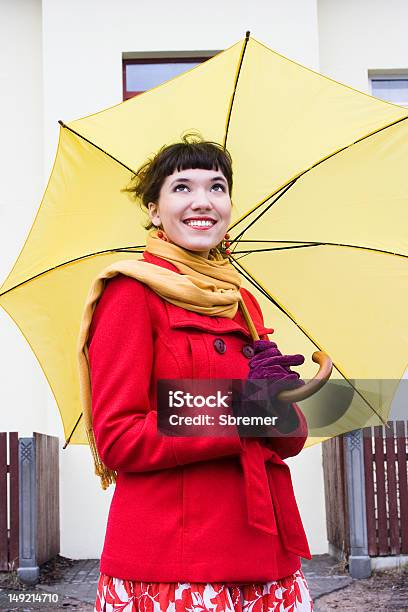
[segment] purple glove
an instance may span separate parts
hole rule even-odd
[[[274,399],[279,392],[284,390],[297,388],[304,385],[304,381],[300,379],[300,375],[296,372],[292,371],[290,367],[303,364],[305,359],[303,355],[299,354],[291,355],[282,355],[275,343],[268,340],[258,340],[254,342],[254,356],[249,362],[250,371],[248,375],[248,380],[257,379],[266,379],[269,381],[268,392],[271,398],[270,411],[271,414],[279,417],[279,430],[285,433],[296,428],[298,421],[298,417],[290,404],[285,404]]]
[[[275,343],[268,340],[258,340],[254,342],[254,356],[249,362],[250,372],[248,376],[249,379],[258,379],[271,378],[276,379],[289,375],[289,380],[299,379],[299,374],[291,370],[290,366],[300,365],[304,363],[304,356],[300,354],[290,355],[282,355]]]

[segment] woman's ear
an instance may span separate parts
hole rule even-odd
[[[158,209],[158,205],[157,203],[149,202],[148,207],[148,213],[150,218],[152,222],[156,227],[160,226],[161,222],[160,221],[160,217]]]

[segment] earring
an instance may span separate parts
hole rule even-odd
[[[164,241],[168,242],[168,240],[167,236],[163,230],[159,229],[157,232],[157,236]]]
[[[223,240],[224,240],[224,244],[222,247],[223,252],[227,255],[230,255],[231,251],[229,248],[231,244],[230,240],[229,242],[230,235],[227,233],[226,233]]]

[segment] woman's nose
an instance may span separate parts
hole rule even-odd
[[[208,200],[201,199],[191,204],[191,208],[194,210],[199,210],[203,209],[208,210],[212,208],[212,203]]]
[[[191,205],[191,206],[194,210],[202,208],[208,209],[212,208],[212,203],[207,193],[197,193]]]

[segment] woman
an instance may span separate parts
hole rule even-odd
[[[227,231],[231,217],[232,168],[230,155],[218,144],[185,137],[182,142],[163,148],[136,173],[132,189],[149,216],[147,245],[142,260],[123,261],[108,267],[94,283],[89,294],[82,329],[90,371],[92,403],[93,449],[97,469],[106,485],[116,479],[101,561],[95,610],[155,610],[159,611],[212,610],[219,612],[251,609],[307,611],[314,607],[301,569],[300,556],[311,558],[291,485],[289,469],[283,459],[300,453],[308,433],[305,420],[297,405],[283,406],[276,402],[278,422],[265,437],[240,437],[238,428],[229,436],[165,436],[157,428],[157,382],[162,379],[267,378],[278,385],[283,381],[303,383],[289,366],[302,364],[303,356],[283,356],[266,335],[274,330],[265,327],[260,307],[252,294],[240,286],[242,280],[229,261],[219,250],[225,238],[224,253],[229,247]],[[239,301],[243,300],[261,339],[253,344]]]

